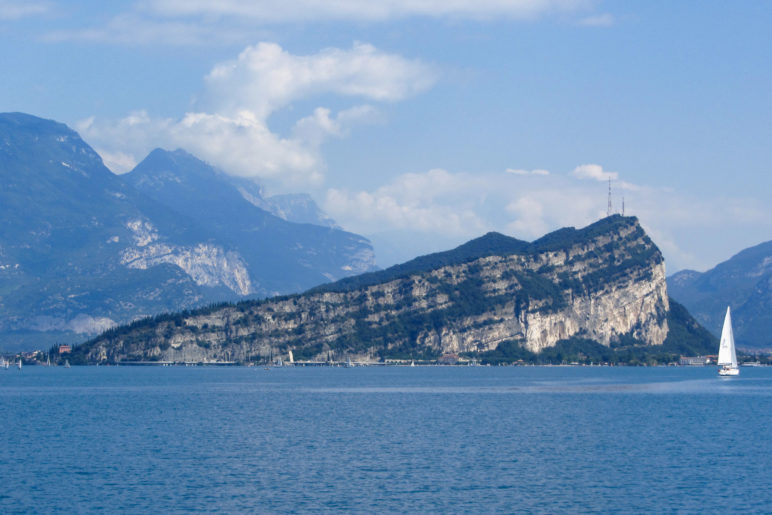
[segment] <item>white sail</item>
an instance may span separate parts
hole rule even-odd
[[[727,365],[733,368],[737,368],[737,361],[731,321],[730,309],[728,306],[722,331],[719,350],[718,361],[719,366]]]

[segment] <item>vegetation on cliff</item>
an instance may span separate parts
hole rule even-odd
[[[489,233],[451,250],[418,257],[405,263],[396,265],[384,270],[362,274],[346,278],[311,289],[308,293],[339,292],[349,292],[417,274],[424,274],[443,267],[460,265],[491,256],[524,255],[532,255],[569,248],[574,245],[591,240],[601,235],[617,232],[627,226],[636,218],[613,215],[579,230],[572,227],[559,229],[531,243],[494,232]],[[641,250],[628,261],[614,264],[615,269],[622,270],[632,264],[645,265],[653,255],[661,256],[654,245]],[[645,235],[643,229],[636,223],[637,229],[622,241],[615,241],[600,251],[609,251],[618,250],[626,242],[630,242]],[[588,279],[594,281],[603,280],[604,273]],[[561,279],[569,282],[571,278],[566,276]],[[614,270],[608,271],[613,275]]]

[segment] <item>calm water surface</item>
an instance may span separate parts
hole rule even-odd
[[[772,512],[772,368],[743,368],[739,378],[718,379],[715,368],[414,367],[394,368],[232,368],[28,367],[0,372],[0,513],[10,513],[282,512],[654,512],[683,513]]]

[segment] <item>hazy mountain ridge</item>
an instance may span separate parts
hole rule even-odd
[[[669,321],[680,323],[677,333],[697,340],[700,350],[716,342],[706,340],[684,309],[671,318],[662,255],[634,218],[615,215],[581,230],[560,230],[530,244],[494,232],[447,252],[428,255],[387,270],[346,279],[310,290],[303,294],[169,315],[112,330],[78,348],[78,358],[88,361],[156,360],[173,361],[263,360],[271,356],[285,356],[292,350],[296,358],[325,359],[329,356],[351,356],[362,359],[427,357],[449,352],[485,353],[497,350],[502,345],[514,345],[536,354],[563,341],[579,338],[609,346],[660,347],[668,341]],[[682,348],[691,348],[692,340]]]
[[[251,207],[251,239],[240,233],[241,242],[208,223],[205,216],[195,217],[140,192],[131,184],[133,175],[118,176],[107,170],[98,154],[66,125],[21,113],[0,113],[0,276],[0,349],[40,348],[56,341],[76,341],[83,334],[94,334],[111,325],[163,312],[185,309],[244,296],[295,292],[375,266],[371,245],[365,238],[338,230],[282,220],[247,203],[223,175],[218,178],[223,192],[231,191],[236,200]],[[246,219],[242,212],[229,212],[234,219]],[[158,183],[174,179],[168,176],[158,176]],[[275,249],[289,249],[290,256]],[[250,254],[258,246],[264,250]],[[220,209],[215,202],[210,209]]]
[[[278,217],[290,222],[311,224],[331,228],[340,229],[336,222],[319,208],[310,195],[306,194],[284,194],[265,196],[263,189],[259,184],[251,180],[231,176],[228,180],[235,186],[244,199],[256,206]]]
[[[688,270],[681,271],[668,277],[668,285],[671,296],[686,306],[696,319],[715,334],[720,334],[726,307],[731,306],[736,345],[741,348],[772,349],[772,334],[769,330],[772,325],[772,240],[746,249],[704,273]]]
[[[287,221],[255,205],[259,187],[253,188],[251,199],[246,199],[242,191],[245,181],[236,181],[220,171],[182,150],[170,151],[155,149],[132,171],[124,176],[125,180],[151,198],[195,221],[210,232],[217,235],[218,241],[228,241],[228,248],[240,253],[254,285],[254,293],[284,293],[302,290],[318,284],[353,274],[375,269],[374,253],[368,241],[363,237],[334,228]]]

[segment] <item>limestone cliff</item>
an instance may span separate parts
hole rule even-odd
[[[387,270],[349,278],[296,295],[216,307],[137,322],[131,326],[114,329],[83,345],[81,350],[89,361],[159,360],[170,361],[252,361],[294,353],[296,360],[346,356],[376,359],[388,357],[434,356],[450,352],[480,352],[494,349],[503,341],[514,341],[535,353],[564,339],[581,336],[609,346],[623,338],[649,345],[661,345],[668,334],[667,315],[669,308],[662,255],[635,218],[615,215],[580,230],[562,229],[529,244],[493,232],[449,252],[425,256]]]

